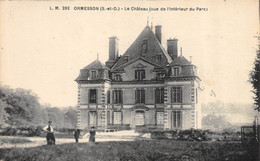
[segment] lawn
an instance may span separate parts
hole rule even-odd
[[[22,148],[0,149],[0,159],[8,161],[23,160],[30,161],[37,160],[43,161],[45,160],[60,161],[69,160],[67,161],[78,160],[82,161],[109,160],[132,160],[132,161],[136,160],[140,161],[151,160],[199,160],[203,161],[220,160],[228,160],[239,161],[252,160],[243,147],[239,142],[197,142],[185,141],[163,140],[150,140],[148,141],[118,142],[102,142],[93,144],[89,143],[74,143],[50,146],[45,145],[43,146],[32,148]]]

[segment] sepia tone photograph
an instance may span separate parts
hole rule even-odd
[[[164,160],[183,161],[255,161],[260,160],[260,125],[259,121],[260,101],[260,60],[259,11],[260,5],[258,0],[237,0],[189,1],[181,2],[169,1],[51,1],[0,1],[0,145],[0,161],[17,160],[58,161],[62,160],[95,161],[144,161]]]

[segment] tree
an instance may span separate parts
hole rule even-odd
[[[256,50],[257,55],[255,60],[253,69],[250,74],[250,80],[249,80],[253,87],[254,98],[254,102],[256,106],[255,110],[259,110],[257,111],[260,112],[260,43],[258,46],[257,52]],[[260,39],[260,37],[257,38]]]

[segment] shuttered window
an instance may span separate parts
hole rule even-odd
[[[135,102],[138,103],[145,103],[145,90],[143,89],[137,89],[135,93]]]
[[[114,124],[121,124],[122,122],[122,113],[120,112],[114,112]]]
[[[135,79],[137,80],[141,80],[145,79],[145,70],[143,69],[137,69],[139,70],[135,70]]]
[[[155,103],[164,103],[164,88],[156,88],[155,91]]]
[[[122,94],[123,94],[122,90],[114,90],[113,95],[113,99],[115,104],[122,103],[123,103]]]
[[[172,127],[175,128],[181,128],[181,112],[179,111],[173,111],[172,114]]]
[[[182,103],[182,87],[172,87],[172,96],[171,94],[172,98],[172,103]]]

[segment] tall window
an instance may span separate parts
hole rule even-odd
[[[181,128],[181,112],[179,111],[173,111],[172,114],[172,127],[175,128]]]
[[[145,90],[143,89],[139,89],[137,90],[136,91],[136,98],[135,101],[136,99],[136,103],[145,103]]]
[[[89,94],[89,103],[97,103],[97,90],[95,89],[90,89]]]
[[[172,103],[182,103],[182,87],[172,87]]]
[[[156,88],[155,91],[155,103],[164,103],[164,88]]]
[[[122,94],[122,90],[114,90],[114,96],[113,100],[114,98],[114,103],[123,103]]]
[[[143,69],[137,69],[139,70],[135,70],[135,79],[140,80],[146,79],[145,78],[145,70]]]
[[[164,112],[156,112],[156,121],[157,125],[163,125],[164,123]]]
[[[179,67],[175,67],[174,69],[173,67],[173,72],[174,76],[179,76],[180,74],[180,68]]]
[[[97,72],[95,71],[91,71],[91,79],[96,79],[97,77]]]
[[[114,124],[121,124],[122,122],[122,113],[120,112],[114,112]]]

